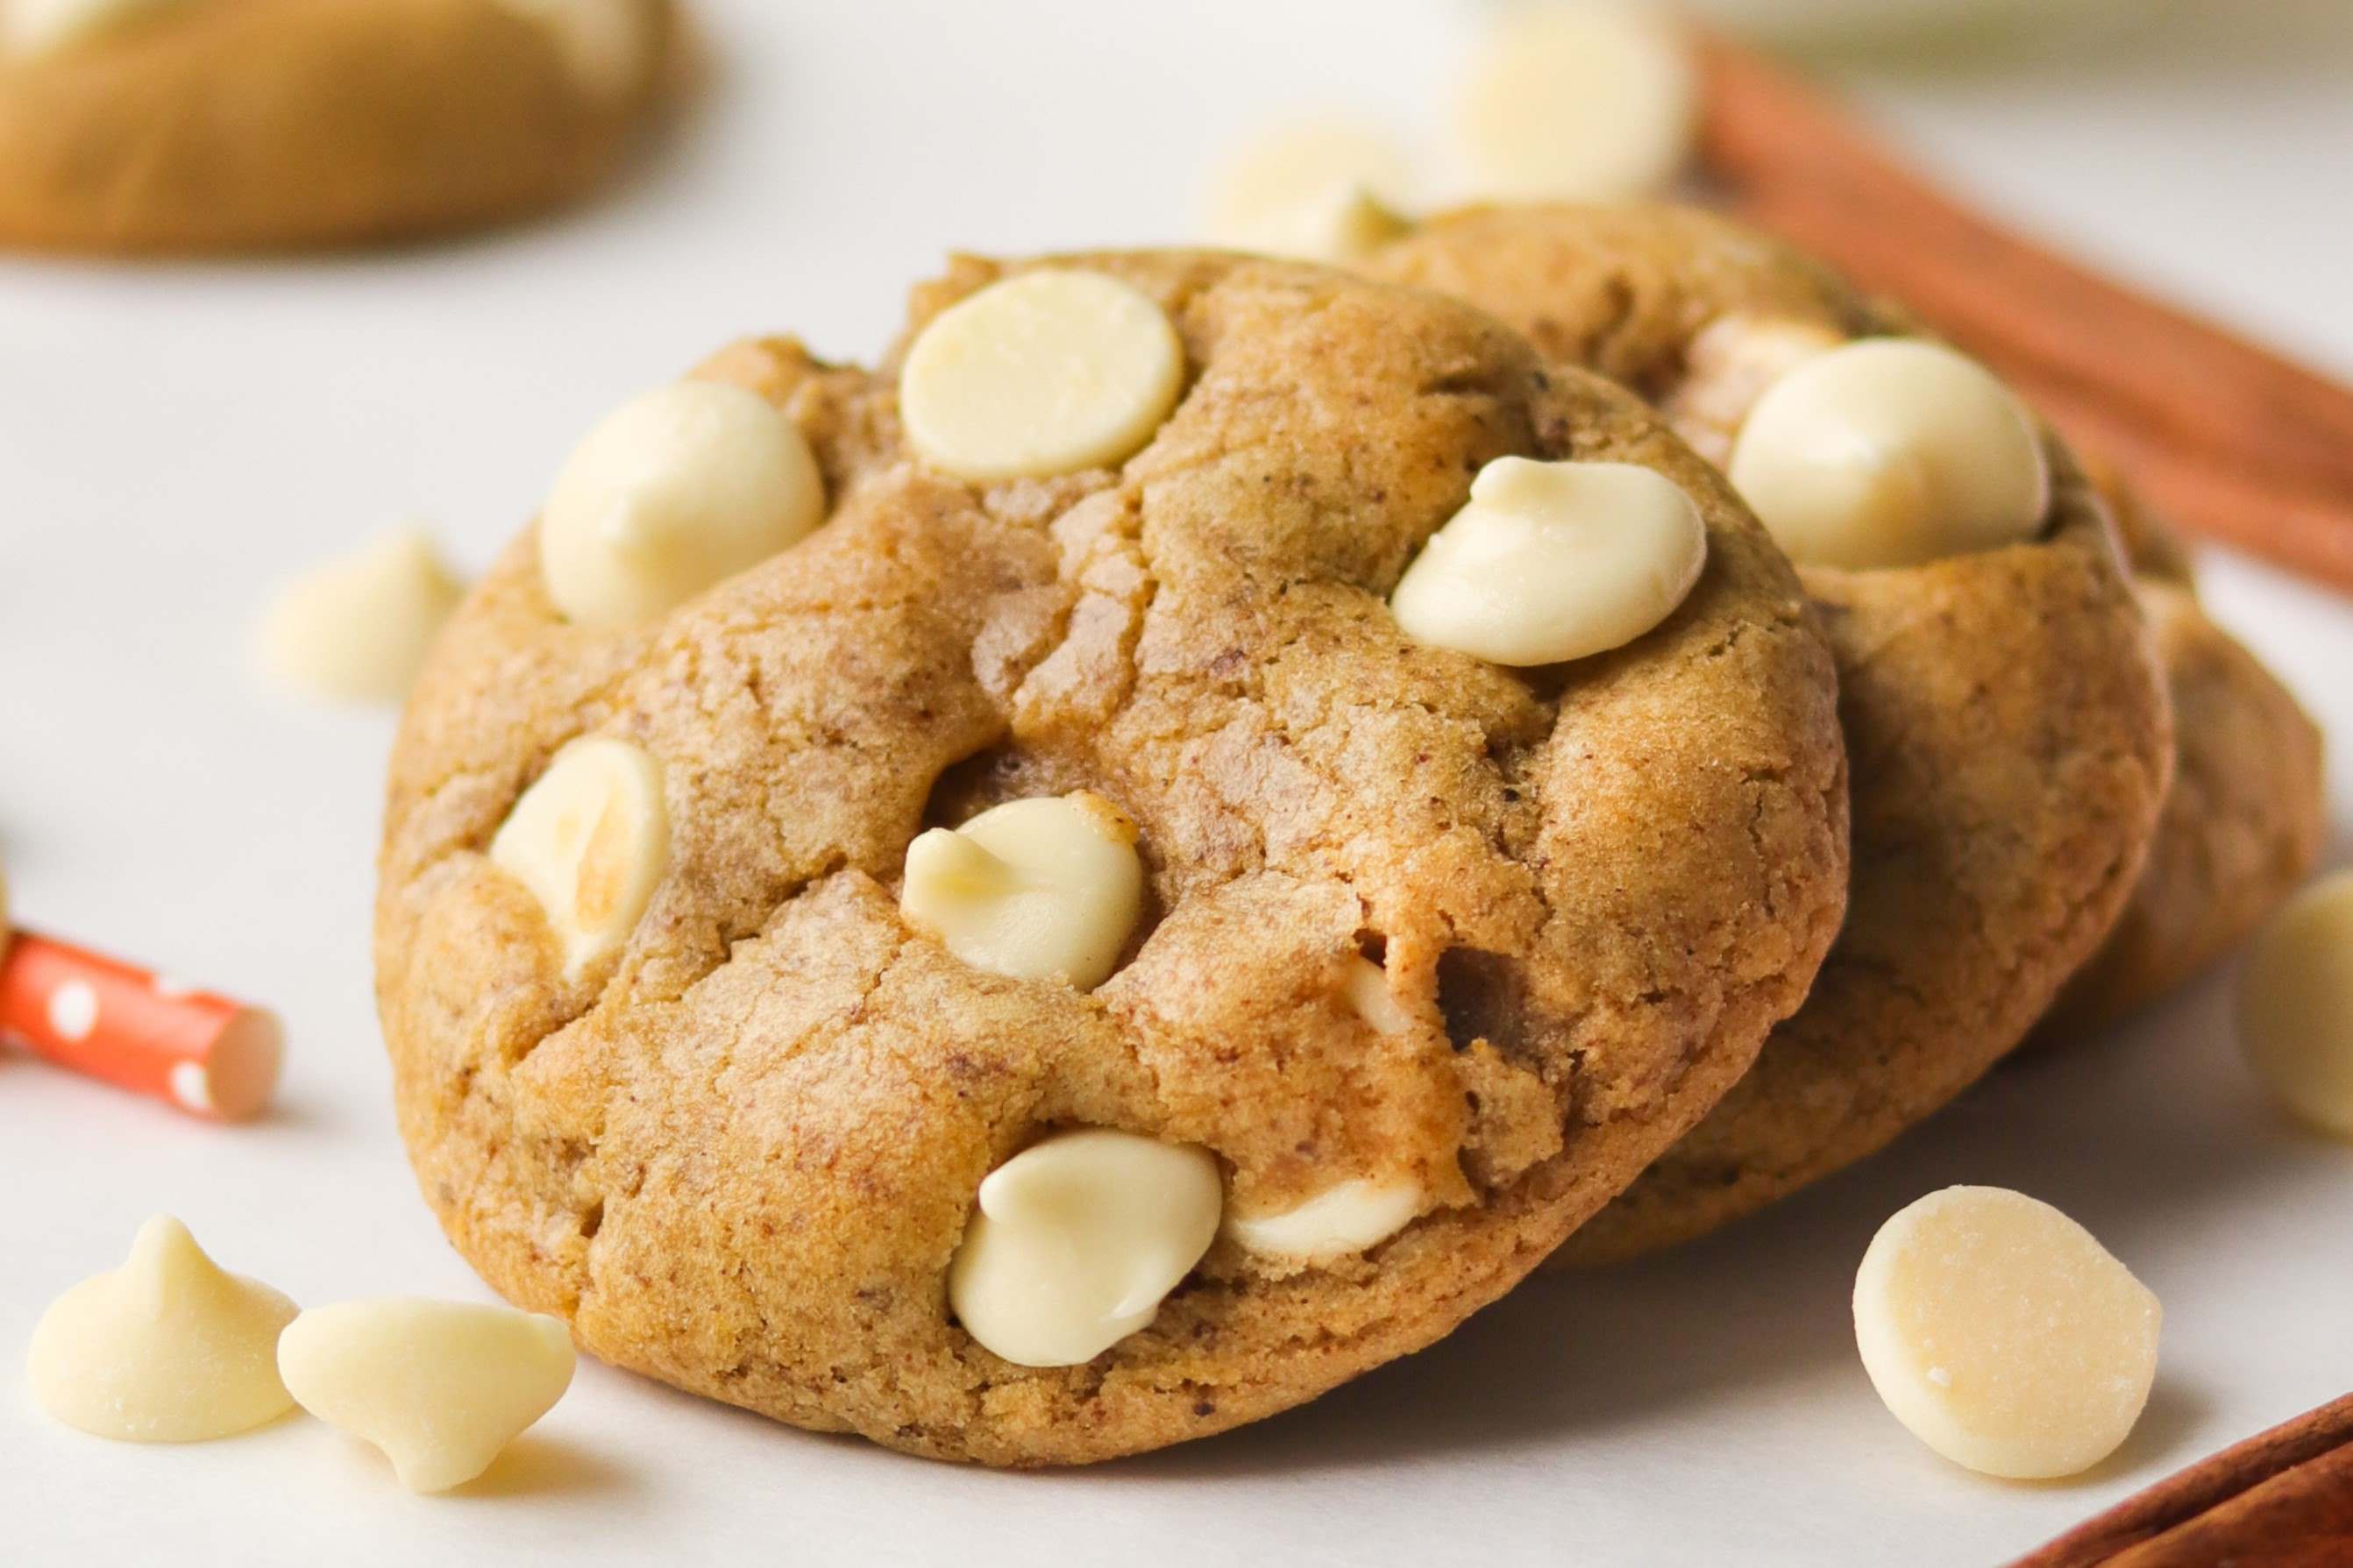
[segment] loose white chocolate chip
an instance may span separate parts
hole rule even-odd
[[[926,463],[959,478],[979,481],[1055,476],[1118,463],[1145,446],[1176,405],[1184,376],[1184,350],[1171,321],[1152,298],[1115,278],[1082,270],[1049,269],[1024,273],[992,284],[940,313],[917,336],[908,353],[900,381],[900,406],[910,441]]]
[[[1287,1210],[1252,1216],[1229,1215],[1225,1231],[1248,1251],[1296,1263],[1320,1264],[1361,1252],[1394,1236],[1419,1214],[1424,1197],[1421,1186],[1409,1179],[1377,1183],[1360,1178],[1345,1181]]]
[[[1210,228],[1214,242],[1232,248],[1335,262],[1354,262],[1410,226],[1398,213],[1411,195],[1407,157],[1392,141],[1375,128],[1327,120],[1287,126],[1244,148],[1219,171],[1211,191]]]
[[[324,563],[289,583],[278,595],[261,624],[259,640],[262,666],[275,681],[298,693],[336,701],[396,703],[404,697],[423,666],[433,639],[466,592],[423,531],[410,526],[391,532],[355,555]]]
[[[41,1318],[32,1338],[26,1372],[31,1394],[52,1416],[88,1433],[128,1442],[185,1442],[224,1437],[273,1420],[294,1404],[276,1368],[279,1334],[299,1311],[292,1300],[257,1281],[224,1272],[203,1252],[179,1220],[160,1215],[142,1226],[123,1268],[86,1279],[59,1297]]]
[[[1599,0],[1525,6],[1498,26],[1473,65],[1461,105],[1460,122],[1466,153],[1483,196],[1508,201],[1615,201],[1653,195],[1672,183],[1691,160],[1697,122],[1698,84],[1694,66],[1672,24],[1651,8]]]
[[[2156,1368],[2161,1312],[2156,1298],[2080,1225],[2045,1203],[2000,1188],[1956,1186],[1925,1196],[1887,1220],[1868,1248],[1857,1276],[1853,1301],[1857,1340],[1865,1369],[1888,1408],[1916,1436],[1943,1457],[1981,1473],[2013,1479],[2051,1479],[2081,1473],[2112,1452],[2130,1432],[2147,1401]]]
[[[1599,462],[1545,462],[1509,457],[1486,464],[1473,481],[1469,503],[1433,536],[1398,584],[1390,603],[1398,625],[1412,638],[1506,666],[1531,667],[1579,658],[1620,647],[1655,627],[1683,602],[1701,575],[1706,557],[1705,528],[1693,499],[1662,475],[1641,466]]]
[[[0,5],[0,52],[28,55],[59,52],[174,9],[192,4],[194,0],[8,0]]]
[[[1385,970],[1363,956],[1351,958],[1343,976],[1343,993],[1350,1006],[1379,1034],[1401,1035],[1411,1029],[1411,1017],[1388,990]]]
[[[1807,358],[1763,392],[1740,431],[1726,470],[1733,483],[1787,553],[1799,563],[1860,569],[1907,565],[2020,542],[2033,533],[2049,507],[2048,461],[2033,419],[2010,389],[1973,361],[1939,344],[1906,339],[1872,339]]]
[[[2241,1044],[2260,1079],[2284,1107],[2301,1120],[2342,1137],[2353,1138],[2353,873],[2339,872],[2302,891],[2275,915],[2256,940],[2242,979],[2239,1002]]]
[[[1190,1272],[1216,1237],[1223,1202],[1219,1166],[1205,1150],[1097,1128],[1051,1136],[997,1167],[978,1186],[978,1205],[949,1268],[948,1297],[957,1319],[976,1342],[1008,1362],[1039,1367],[1082,1364],[1151,1322],[1165,1297]]]
[[[652,52],[651,13],[645,0],[496,0],[501,5],[547,30],[573,77],[592,94],[607,99],[625,98],[640,84]]]
[[[1280,226],[1271,226],[1259,243],[1242,248],[1345,266],[1361,263],[1377,249],[1412,231],[1412,221],[1360,185],[1335,186],[1296,208]]]
[[[933,828],[919,836],[908,848],[901,909],[911,923],[934,934],[959,959],[988,972],[1023,979],[1061,978],[1083,992],[1107,979],[1141,911],[1144,880],[1134,825],[1100,796],[1082,792],[1010,802],[982,813],[956,829]]]
[[[549,1411],[568,1389],[576,1358],[564,1321],[503,1307],[409,1299],[349,1301],[302,1312],[285,1331],[278,1345],[279,1368],[287,1389],[312,1415],[370,1443],[387,1455],[402,1485],[416,1492],[443,1491],[477,1478],[509,1443]]]
[[[628,942],[670,864],[670,827],[660,765],[639,746],[607,737],[575,741],[557,754],[543,775],[525,791],[492,841],[489,858],[528,889],[539,902],[561,947],[566,978],[574,978]]]
[[[714,584],[785,550],[818,526],[826,506],[822,478],[806,440],[790,419],[754,392],[722,383],[688,381],[657,389],[625,405],[597,426],[565,461],[540,520],[538,540],[543,575],[551,598],[566,617],[589,626],[624,624],[660,615]]]

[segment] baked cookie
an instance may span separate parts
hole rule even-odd
[[[2178,987],[2237,946],[2313,872],[2326,846],[2327,826],[2321,732],[2294,697],[2258,658],[2205,614],[2197,598],[2189,555],[2179,539],[2118,478],[2094,467],[2092,477],[2108,497],[2137,576],[2137,592],[2157,635],[2175,713],[2175,774],[2148,859],[2124,914],[2099,953],[2067,985],[2037,1034],[2051,1042],[2096,1030]]]
[[[364,244],[490,224],[571,199],[610,173],[661,98],[680,51],[671,0],[0,0],[0,245],[46,249],[124,253],[222,252]]]
[[[1304,266],[1186,252],[959,263],[915,294],[911,331],[881,374],[821,365],[783,339],[744,343],[613,417],[567,463],[545,510],[451,622],[413,697],[393,759],[377,925],[377,984],[404,1131],[424,1191],[459,1248],[511,1300],[566,1317],[593,1353],[697,1393],[926,1456],[1016,1466],[1091,1461],[1208,1434],[1281,1410],[1437,1339],[1513,1285],[1706,1111],[1810,983],[1844,900],[1844,780],[1830,661],[1792,573],[1716,474],[1618,388],[1546,369],[1522,338],[1461,303]]]
[[[1695,209],[1634,206],[1473,209],[1438,219],[1376,254],[1370,271],[1472,300],[1527,331],[1549,360],[1595,369],[1638,391],[1736,479],[1798,560],[1836,653],[1853,785],[1853,876],[1846,928],[1803,1008],[1773,1034],[1752,1073],[1700,1125],[1564,1249],[1569,1259],[1605,1261],[1696,1236],[1872,1152],[1969,1085],[2021,1038],[2116,921],[2144,859],[2169,773],[2168,712],[2150,643],[2103,504],[2064,454],[1985,373],[1916,337],[1910,321],[1773,240]],[[1908,452],[1884,474],[1853,463],[1852,453]]]

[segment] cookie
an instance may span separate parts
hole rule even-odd
[[[1306,266],[1186,253],[1133,253],[1007,265],[968,259],[915,294],[912,331],[880,374],[818,364],[786,340],[744,342],[600,430],[565,472],[651,474],[598,508],[551,507],[452,620],[412,698],[392,763],[377,921],[377,983],[403,1131],[424,1192],[459,1249],[517,1304],[563,1316],[592,1353],[702,1394],[930,1457],[1025,1466],[1097,1460],[1217,1432],[1282,1409],[1437,1339],[1510,1288],[1707,1110],[1810,984],[1844,901],[1844,774],[1831,663],[1792,572],[1717,476],[1619,388],[1542,364],[1525,340],[1460,303]],[[1437,531],[1517,517],[1538,541],[1580,542],[1509,509],[1600,472],[1703,532],[1704,563],[1654,626],[1571,663],[1514,668],[1407,637],[1386,601]],[[552,595],[542,561],[570,559],[576,514],[710,542],[745,537],[699,451],[735,451],[764,412],[812,453],[824,500],[809,532],[663,609],[616,613],[603,590]]]
[[[2038,1030],[2038,1038],[2053,1043],[2096,1030],[2176,989],[2241,943],[2312,873],[2327,843],[2327,826],[2321,732],[2276,676],[2204,612],[2198,600],[2189,553],[2173,531],[2116,477],[2094,468],[2093,478],[2108,497],[2137,572],[2138,594],[2156,632],[2176,716],[2174,776],[2147,866],[2116,927],[2099,953],[2069,984]]]
[[[2118,918],[2145,858],[2170,767],[2169,719],[2150,640],[2100,498],[2046,433],[2047,500],[2017,542],[1950,552],[1911,549],[1906,565],[1800,565],[1836,654],[1853,788],[1853,877],[1846,926],[1803,1008],[1773,1034],[1752,1072],[1703,1122],[1563,1250],[1573,1261],[1609,1260],[1697,1236],[1870,1153],[1957,1095],[2019,1042]],[[1739,473],[1745,461],[1807,522],[1805,486],[1743,442],[1794,375],[1856,338],[1910,338],[1911,322],[1769,238],[1697,210],[1631,205],[1475,209],[1440,218],[1377,255],[1370,271],[1472,300],[1527,331],[1548,359],[1606,373],[1659,406],[1702,453]],[[1863,418],[1905,413],[1902,376],[1864,387]],[[1831,555],[1852,542],[1817,528],[1805,540]],[[1868,516],[1887,499],[1875,493],[1831,513]]]
[[[237,252],[380,242],[496,223],[576,197],[611,173],[661,99],[677,61],[678,26],[670,0],[0,0],[0,246],[122,254]]]

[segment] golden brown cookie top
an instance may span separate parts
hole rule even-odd
[[[1774,237],[1699,208],[1645,203],[1608,205],[1546,205],[1472,206],[1438,215],[1378,250],[1366,270],[1384,279],[1417,285],[1475,302],[1524,331],[1549,362],[1582,366],[1630,387],[1655,405],[1671,401],[1707,330],[1726,319],[1822,331],[1841,340],[1910,327],[1895,307],[1866,300],[1827,267]]]
[[[672,0],[0,0],[0,244],[44,249],[120,252],[242,251],[365,243],[498,221],[573,196],[608,171],[675,81],[684,49]]]
[[[1801,994],[1837,921],[1843,890],[1843,781],[1826,656],[1788,569],[1708,467],[1608,384],[1544,370],[1526,342],[1472,310],[1307,267],[1179,252],[958,263],[916,293],[910,332],[881,374],[820,365],[784,339],[738,344],[697,373],[783,411],[812,451],[826,505],[814,532],[660,615],[589,626],[559,614],[526,535],[460,613],[416,691],[393,763],[378,931],[379,992],[419,1177],[460,1248],[516,1300],[567,1313],[590,1349],[705,1394],[923,1453],[1015,1464],[1093,1459],[1216,1431],[1283,1407],[1434,1339],[1504,1290],[1706,1109]],[[1408,566],[1500,458],[1631,466],[1684,495],[1705,530],[1705,567],[1663,622],[1612,652],[1519,670],[1407,637],[1386,603]],[[983,1347],[950,1311],[984,1176],[1071,1129],[1114,1130],[1213,1155],[1225,1231],[1138,1326],[1080,1365],[1021,1367]],[[575,969],[533,891],[486,851],[583,737],[636,749],[658,776],[666,863],[618,945]],[[1043,289],[1105,327],[1113,420],[1046,409],[1042,435],[964,403],[927,404],[919,442],[902,420],[902,381],[923,399],[1007,346],[929,332],[977,298],[1023,321],[1038,302],[991,286],[1071,272],[1138,294],[1172,329],[1179,362],[1162,419],[1123,437],[1157,372],[1150,324],[1116,293]],[[1131,844],[1143,875],[1134,905],[1090,881],[1088,910],[1134,912],[1099,985],[1025,974],[966,921],[994,857],[1063,889]],[[977,469],[1012,428],[1040,452],[1134,438],[1136,448],[1074,472],[959,479],[923,452]],[[616,818],[649,834],[640,773],[607,753]],[[1079,816],[1006,828],[993,807],[1084,801]],[[1073,821],[1103,840],[1073,860],[1057,855]]]

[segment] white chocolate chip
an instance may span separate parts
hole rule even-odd
[[[2272,919],[2254,943],[2242,978],[2239,1003],[2241,1044],[2258,1077],[2283,1105],[2303,1121],[2342,1137],[2353,1138],[2353,873],[2339,872],[2314,884],[2292,900]]]
[[[652,16],[645,0],[497,0],[498,4],[548,31],[572,76],[589,92],[606,99],[624,99],[640,84],[652,54]]]
[[[1641,466],[1599,462],[1544,462],[1509,457],[1488,463],[1474,479],[1469,503],[1437,532],[1401,578],[1390,602],[1398,625],[1410,637],[1507,666],[1531,667],[1579,658],[1620,647],[1655,627],[1683,602],[1703,573],[1707,549],[1704,525],[1693,499],[1665,477]]]
[[[660,764],[635,744],[609,738],[576,740],[557,754],[543,775],[525,791],[492,841],[489,858],[533,893],[559,942],[566,978],[576,978],[593,964],[626,945],[670,864],[670,829]]]
[[[1040,797],[1009,802],[982,813],[956,829],[929,829],[909,845],[901,904],[909,922],[935,935],[958,959],[991,973],[1024,979],[1062,978],[1079,990],[1091,990],[1108,977],[1141,911],[1144,882],[1134,825],[1099,796],[1081,791],[1065,797]]]
[[[32,55],[58,52],[102,37],[120,29],[192,4],[194,0],[6,0],[0,4],[0,52]]]
[[[278,1346],[279,1367],[288,1391],[312,1415],[370,1443],[387,1455],[402,1485],[416,1492],[443,1491],[477,1478],[509,1443],[550,1410],[568,1389],[576,1358],[563,1320],[502,1307],[408,1299],[354,1300],[305,1311],[286,1328]]]
[[[1421,1184],[1409,1177],[1377,1182],[1360,1178],[1345,1180],[1288,1209],[1253,1215],[1228,1214],[1225,1233],[1250,1252],[1294,1263],[1313,1266],[1360,1252],[1389,1237],[1419,1214],[1424,1195]],[[1356,954],[1345,961],[1340,994],[1351,1009],[1379,1034],[1397,1037],[1411,1030],[1412,1017],[1390,992],[1383,967]]]
[[[1120,1131],[1096,1129],[1056,1134],[997,1166],[979,1185],[978,1205],[950,1267],[947,1294],[957,1319],[976,1342],[1008,1362],[1039,1367],[1082,1364],[1151,1322],[1165,1297],[1190,1272],[1216,1237],[1223,1204],[1218,1163],[1205,1151]]]
[[[982,481],[1053,476],[1117,464],[1145,446],[1176,405],[1184,376],[1184,349],[1167,316],[1150,297],[1117,279],[1089,271],[1046,268],[997,281],[940,313],[913,340],[900,378],[900,405],[910,441],[927,464],[961,479]]]
[[[1219,170],[1212,186],[1209,216],[1212,240],[1231,248],[1335,262],[1354,262],[1410,226],[1397,210],[1409,203],[1411,188],[1406,156],[1391,139],[1374,128],[1343,121],[1318,121],[1289,125],[1245,146]]]
[[[2157,1299],[2082,1226],[2049,1205],[2002,1188],[1956,1186],[1926,1196],[1891,1217],[1873,1238],[1857,1275],[1853,1303],[1858,1344],[1867,1373],[1890,1411],[1916,1436],[1944,1458],[1982,1473],[2013,1479],[2050,1479],[2078,1474],[2121,1445],[2145,1405],[2155,1374],[2161,1313]]]
[[[264,669],[277,683],[301,695],[344,702],[398,702],[421,670],[435,636],[466,592],[422,530],[407,526],[389,533],[354,555],[327,563],[296,578],[280,590],[261,624],[258,647]]]
[[[1903,566],[2019,542],[2031,535],[2048,510],[2051,477],[2036,423],[2012,393],[1975,362],[1941,345],[1904,338],[1857,342],[1806,359],[1763,392],[1740,431],[1726,470],[1732,482],[1788,555],[1800,563],[1860,568]]]
[[[90,1434],[125,1441],[185,1442],[227,1436],[272,1420],[294,1404],[277,1370],[276,1348],[280,1331],[298,1313],[294,1302],[261,1283],[221,1271],[176,1218],[160,1215],[142,1227],[124,1267],[87,1279],[61,1295],[34,1330],[26,1375],[33,1396],[53,1417]]]
[[[565,461],[540,521],[538,541],[543,573],[550,597],[569,619],[589,625],[624,624],[660,615],[722,581],[785,550],[819,525],[826,507],[822,478],[806,440],[790,419],[754,392],[723,383],[687,381],[657,389],[627,404],[598,425]]]
[[[1460,123],[1465,152],[1482,196],[1509,201],[1616,201],[1654,195],[1673,182],[1692,158],[1700,91],[1694,66],[1672,25],[1651,8],[1609,0],[1520,6],[1498,26],[1474,63],[1461,102]]]
[[[1344,1181],[1287,1210],[1256,1215],[1229,1215],[1225,1224],[1226,1233],[1250,1252],[1297,1263],[1320,1264],[1364,1251],[1395,1235],[1419,1214],[1424,1195],[1421,1184],[1409,1179],[1376,1182],[1359,1178]]]
[[[1716,319],[1694,335],[1685,352],[1683,374],[1659,401],[1660,410],[1700,455],[1720,467],[1728,461],[1735,438],[1763,392],[1808,359],[1841,346],[1848,339],[1834,328],[1818,321],[1778,317],[1735,314]]]
[[[1410,1016],[1388,989],[1385,969],[1361,955],[1351,958],[1343,975],[1343,993],[1350,1006],[1378,1033],[1394,1036],[1409,1032],[1411,1026]]]

